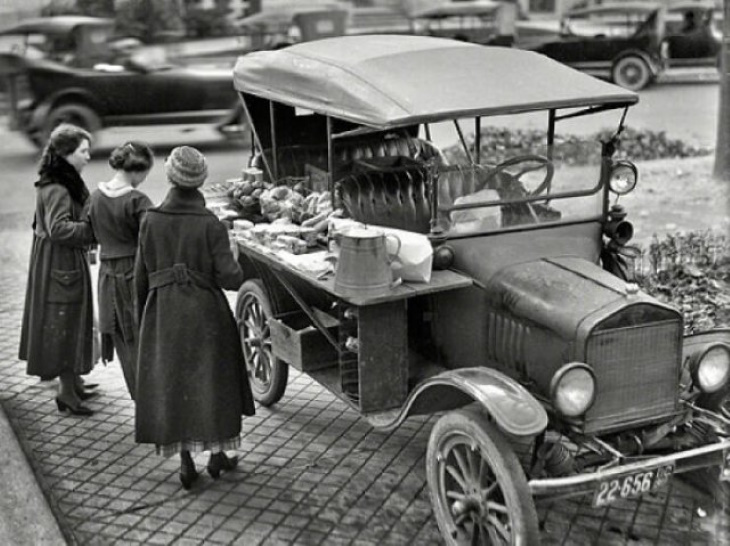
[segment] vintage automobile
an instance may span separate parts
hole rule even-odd
[[[408,15],[412,34],[448,38],[486,45],[511,45],[514,40],[514,31],[517,14],[517,4],[487,0],[476,0],[471,2],[441,4],[416,11]]]
[[[560,36],[546,34],[541,40],[519,40],[519,34],[523,29],[518,29],[518,43],[527,48],[537,51],[577,69],[584,71],[592,75],[608,79],[617,84],[634,91],[642,89],[654,81],[666,67],[667,52],[664,43],[664,9],[661,4],[646,2],[617,2],[601,4],[595,7],[572,10],[561,20]]]
[[[0,33],[0,75],[5,81],[10,94],[14,127],[22,131],[36,146],[42,146],[53,128],[62,121],[72,122],[94,132],[107,126],[194,123],[215,123],[227,136],[240,134],[240,106],[230,83],[230,70],[201,69],[174,65],[167,61],[162,48],[142,47],[126,47],[131,42],[114,39],[114,21],[80,16],[58,16],[26,20]]]
[[[434,266],[429,282],[397,282],[376,293],[344,290],[332,276],[315,274],[242,237],[239,260],[248,277],[238,294],[236,312],[246,364],[257,401],[269,407],[285,395],[289,365],[310,375],[375,427],[390,430],[412,415],[439,414],[427,445],[426,472],[435,518],[447,544],[539,544],[535,501],[587,494],[594,506],[603,507],[662,489],[674,475],[709,467],[721,481],[730,478],[729,418],[717,410],[730,374],[730,331],[712,331],[684,338],[682,313],[642,292],[631,280],[627,245],[634,231],[617,199],[635,188],[638,168],[620,154],[623,122],[638,95],[529,51],[419,36],[367,35],[327,39],[239,57],[233,74],[253,134],[254,154],[251,162],[272,185],[301,181],[328,186],[341,213],[363,224],[424,234],[433,246]],[[546,123],[546,144],[532,153],[499,160],[481,155],[480,127],[494,117],[533,116]],[[601,159],[579,166],[566,160],[558,129],[578,117],[590,115],[611,119],[617,128],[614,137],[594,144]],[[468,161],[450,164],[430,136],[446,122],[452,124]],[[473,145],[463,123],[473,121]]]
[[[278,8],[273,8],[242,18],[235,22],[242,35],[251,39],[251,50],[279,49],[296,43],[337,36],[345,35],[349,15],[348,11],[335,4],[329,6],[320,4],[311,6],[293,6],[285,5]]]
[[[670,4],[667,10],[665,39],[668,45],[669,67],[691,66],[719,66],[719,56],[722,45],[722,31],[718,19],[718,10],[713,2],[681,2]]]

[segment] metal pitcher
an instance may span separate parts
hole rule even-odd
[[[397,235],[387,234],[380,230],[364,226],[362,227],[352,227],[342,231],[339,236],[340,248],[335,277],[335,290],[343,295],[360,296],[369,296],[378,295],[388,291],[393,283],[393,276],[390,265],[400,250],[401,242]],[[385,239],[392,239],[396,245],[396,250],[389,254]]]

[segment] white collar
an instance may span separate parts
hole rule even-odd
[[[123,196],[131,192],[135,188],[130,184],[119,187],[110,187],[108,182],[101,182],[98,186],[99,190],[105,195],[111,198],[115,198]]]

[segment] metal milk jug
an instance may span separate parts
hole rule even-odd
[[[342,295],[361,296],[372,296],[386,293],[393,283],[393,276],[390,265],[400,249],[400,240],[396,235],[386,234],[381,230],[365,227],[351,227],[339,233],[340,248],[335,277],[335,290]],[[389,255],[386,245],[386,239],[393,239],[396,243],[396,251]]]

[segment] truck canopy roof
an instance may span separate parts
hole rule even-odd
[[[234,71],[234,87],[241,92],[379,129],[468,117],[510,114],[556,108],[573,108],[603,105],[620,107],[636,103],[639,99],[635,93],[584,74],[537,53],[512,48],[490,47],[439,38],[398,35],[364,35],[340,37],[298,44],[282,50],[255,52],[238,58]]]

